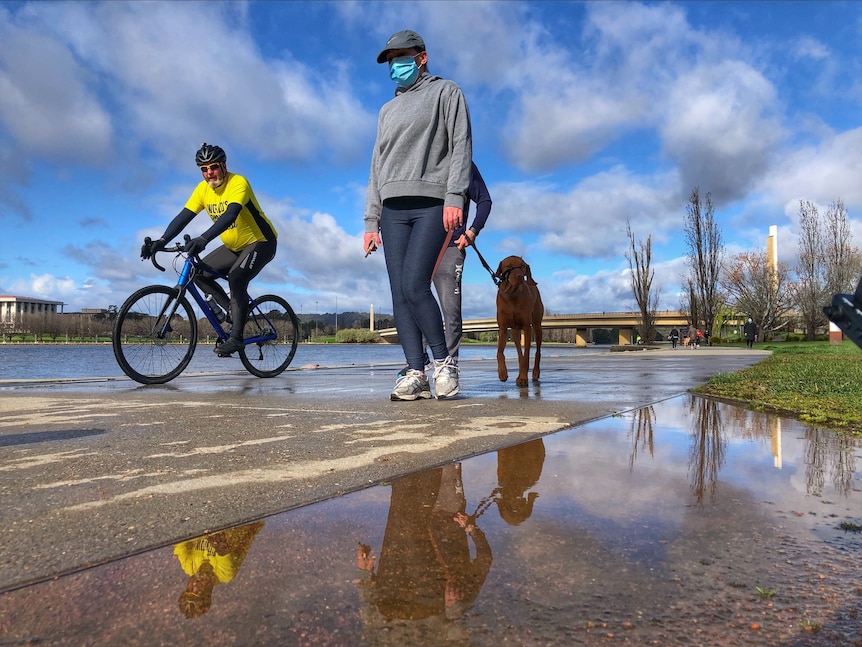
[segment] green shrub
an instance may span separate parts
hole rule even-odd
[[[376,343],[380,342],[380,336],[378,332],[365,329],[352,329],[347,329],[339,330],[336,335],[336,341],[339,343]]]

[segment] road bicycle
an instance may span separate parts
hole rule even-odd
[[[128,297],[118,311],[113,328],[113,351],[119,366],[127,376],[142,384],[163,384],[177,377],[190,363],[197,345],[199,323],[188,297],[192,298],[214,331],[219,343],[227,341],[231,333],[230,321],[222,322],[193,280],[197,273],[206,271],[225,281],[227,276],[206,265],[198,256],[185,254],[183,245],[177,243],[158,251],[175,254],[173,266],[179,277],[176,286],[150,285],[138,290]],[[299,322],[289,303],[280,296],[267,295],[249,300],[250,304],[244,331],[246,346],[237,352],[245,370],[258,377],[267,378],[279,375],[288,367],[296,352],[299,336]],[[164,272],[154,253],[150,260],[158,270]]]

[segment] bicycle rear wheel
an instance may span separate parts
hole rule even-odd
[[[248,344],[239,353],[241,361],[246,370],[255,376],[264,378],[277,376],[285,370],[293,359],[297,348],[299,333],[299,324],[298,319],[287,301],[277,295],[265,295],[254,300],[244,330],[245,340],[259,338],[259,340]]]
[[[188,300],[184,297],[177,302],[178,288],[152,284],[131,294],[119,310],[113,329],[112,345],[115,357],[120,367],[127,376],[142,384],[159,384],[168,382],[179,375],[188,365],[195,350],[197,339],[197,320]]]

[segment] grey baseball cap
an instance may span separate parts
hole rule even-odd
[[[425,44],[420,35],[413,31],[409,30],[403,30],[392,35],[388,40],[385,46],[377,56],[377,63],[380,64],[386,62],[386,53],[391,50],[406,49],[416,49],[421,52],[426,50]]]

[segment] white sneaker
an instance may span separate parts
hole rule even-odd
[[[433,362],[426,357],[426,362],[424,368],[426,375],[431,374],[435,368]],[[400,370],[397,375],[398,378],[405,376],[410,369],[409,364]]]
[[[459,391],[459,367],[452,357],[448,357],[443,360],[434,360],[435,367],[433,377],[435,384],[435,390],[437,399],[443,399],[457,395]]]
[[[389,396],[392,401],[412,401],[420,398],[427,399],[432,397],[429,383],[424,373],[413,369],[408,369],[404,375],[399,375],[395,387]]]

